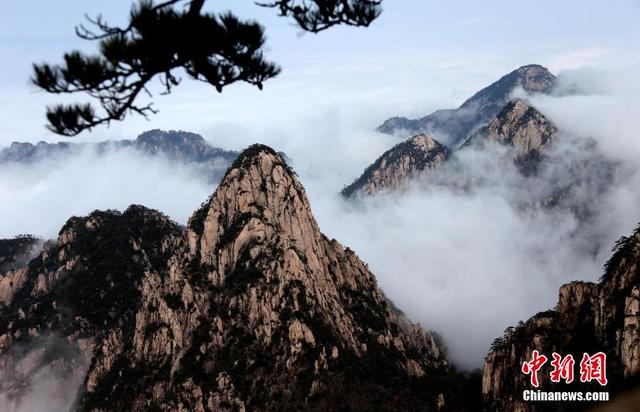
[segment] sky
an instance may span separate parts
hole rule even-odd
[[[79,141],[131,138],[151,128],[180,129],[200,133],[215,146],[239,150],[257,141],[286,152],[310,197],[312,208],[323,232],[355,250],[374,272],[384,292],[414,320],[443,335],[455,363],[467,368],[479,366],[491,341],[507,327],[555,305],[559,285],[575,279],[597,280],[614,240],[632,230],[640,219],[640,145],[637,137],[640,95],[640,1],[542,1],[534,2],[385,0],[383,14],[370,28],[336,28],[317,35],[303,34],[287,20],[248,1],[208,1],[217,10],[233,9],[239,16],[257,19],[266,26],[268,57],[284,67],[281,75],[265,84],[263,92],[246,85],[233,85],[220,94],[211,87],[187,79],[170,95],[153,98],[159,113],[147,121],[136,116],[73,138]],[[542,211],[534,217],[525,216],[513,205],[527,196],[515,171],[495,168],[494,158],[469,160],[469,167],[492,184],[465,197],[447,190],[415,190],[403,196],[377,197],[358,207],[345,203],[336,193],[399,139],[374,132],[375,127],[391,115],[421,116],[438,109],[458,106],[469,96],[516,68],[531,63],[542,64],[558,75],[561,84],[578,84],[584,93],[571,96],[534,96],[531,101],[560,128],[563,137],[555,148],[559,178],[572,179],[566,162],[587,156],[571,138],[594,138],[603,154],[621,165],[622,175],[602,198],[590,195],[598,216],[586,227],[580,228],[570,214]],[[91,152],[69,162],[0,169],[0,238],[26,232],[53,238],[68,216],[86,214],[94,209],[123,208],[137,202],[164,211],[182,224],[214,189],[188,171],[171,169],[161,160],[123,151],[99,159]],[[63,53],[77,47],[90,53],[93,45],[75,38],[73,28],[87,12],[117,23],[125,20],[131,1],[118,0],[99,2],[34,0],[7,4],[0,15],[0,89],[0,147],[15,141],[63,140],[44,129],[44,107],[59,100],[28,85],[32,62],[58,62]]]
[[[371,129],[391,114],[423,115],[434,109],[457,106],[469,95],[506,73],[524,64],[540,63],[555,72],[603,62],[624,66],[638,64],[636,49],[640,50],[640,31],[636,23],[640,18],[640,4],[637,0],[589,1],[539,1],[532,5],[518,7],[508,1],[427,1],[421,0],[385,1],[383,15],[369,28],[335,28],[317,35],[301,32],[290,20],[278,17],[273,10],[255,6],[252,1],[215,0],[207,3],[214,11],[232,10],[242,17],[256,19],[266,27],[268,56],[283,67],[282,75],[266,84],[263,92],[247,85],[233,85],[220,94],[204,84],[187,80],[169,96],[159,96],[160,88],[156,87],[155,106],[161,112],[149,121],[133,116],[122,122],[81,135],[76,140],[134,137],[142,131],[155,127],[198,131],[215,142],[215,131],[232,127],[259,137],[264,129],[284,123],[290,118],[324,110],[337,110],[361,118]],[[4,56],[0,74],[0,146],[15,141],[60,140],[44,128],[46,105],[60,101],[57,96],[49,96],[29,84],[32,62],[59,62],[64,52],[77,48],[91,53],[96,45],[75,38],[74,26],[83,22],[85,13],[91,16],[101,14],[109,22],[120,24],[125,21],[132,2],[123,0],[92,2],[73,0],[58,1],[33,0],[26,2],[7,2],[0,17],[0,55]]]

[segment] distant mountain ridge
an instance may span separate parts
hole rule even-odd
[[[210,182],[217,182],[224,172],[237,156],[238,152],[215,147],[206,141],[201,135],[183,131],[166,131],[154,129],[142,133],[134,140],[123,139],[125,140],[104,141],[95,143],[83,142],[64,142],[52,143],[40,142],[36,144],[21,142],[14,142],[9,146],[0,150],[0,165],[7,164],[27,164],[47,160],[59,160],[72,155],[77,155],[88,149],[93,150],[99,155],[124,149],[130,149],[149,156],[162,156],[167,159],[182,164],[189,164],[197,166],[200,171],[205,174]]]
[[[359,177],[340,192],[343,196],[350,199],[385,192],[400,192],[412,186],[462,193],[468,193],[511,185],[502,191],[504,197],[515,209],[527,214],[553,211],[571,214],[577,221],[577,230],[586,230],[592,218],[601,212],[603,205],[599,200],[610,190],[620,171],[619,163],[604,154],[595,140],[584,136],[560,135],[558,128],[527,99],[517,98],[510,101],[491,119],[479,128],[458,148],[449,148],[437,141],[434,137],[420,134],[394,146],[369,165]],[[411,142],[417,140],[429,140],[431,147],[438,148],[433,152],[421,150]],[[594,251],[605,245],[593,245]]]
[[[362,175],[341,191],[342,195],[346,197],[357,195],[370,195],[384,190],[388,191],[401,190],[407,187],[411,180],[424,178],[437,171],[453,160],[457,161],[457,153],[473,148],[482,150],[493,144],[502,145],[506,150],[506,155],[519,169],[525,175],[535,174],[548,149],[557,134],[557,128],[526,99],[516,99],[507,103],[498,114],[491,119],[488,123],[477,130],[456,150],[450,149],[431,136],[420,134],[394,146],[383,154],[364,170]]]
[[[468,99],[458,109],[443,109],[418,119],[409,119],[405,117],[392,117],[381,124],[376,130],[382,133],[391,134],[404,131],[404,137],[422,133],[429,134],[451,148],[456,148],[461,144],[479,127],[485,124],[493,117],[508,103],[514,90],[520,86],[526,93],[549,93],[555,85],[555,76],[544,67],[540,65],[533,64],[520,67],[481,90]]]

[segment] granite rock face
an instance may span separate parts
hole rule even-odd
[[[541,113],[526,100],[522,99],[517,99],[510,102],[485,126],[481,128],[471,136],[465,146],[475,144],[480,145],[488,143],[497,143],[510,147],[509,155],[521,171],[526,175],[534,174],[537,170],[544,155],[544,151],[553,141],[557,133],[557,128]]]
[[[367,266],[350,250],[322,235],[312,214],[304,188],[279,154],[267,147],[256,145],[243,152],[228,170],[216,191],[192,217],[183,229],[158,212],[135,205],[123,212],[107,211],[69,219],[56,241],[47,243],[43,251],[25,267],[22,282],[0,306],[0,361],[3,370],[0,393],[16,404],[27,401],[43,373],[59,377],[52,385],[73,389],[73,410],[126,410],[207,411],[232,410],[401,410],[414,409],[433,410],[454,404],[444,377],[450,376],[450,367],[433,335],[408,321],[383,295]]]
[[[565,356],[571,353],[576,361],[575,372],[577,377],[573,384],[551,383],[547,375],[551,370],[547,364],[542,371],[541,391],[598,391],[605,390],[614,393],[638,381],[640,369],[640,331],[639,327],[640,305],[640,227],[628,237],[624,237],[617,242],[613,256],[605,266],[605,272],[598,284],[583,282],[571,282],[560,289],[558,305],[554,310],[542,312],[516,327],[507,329],[504,336],[495,340],[485,360],[483,372],[483,394],[486,405],[490,410],[534,411],[577,410],[585,406],[575,403],[523,402],[522,390],[533,389],[529,381],[529,376],[521,372],[522,363],[531,360],[532,351],[536,350],[550,358],[553,351]],[[597,383],[580,383],[578,365],[584,352],[591,355],[603,351],[607,356],[607,377],[609,382],[605,389]]]
[[[405,189],[413,179],[426,175],[437,167],[448,158],[450,152],[447,148],[431,137],[426,135],[416,135],[406,141],[396,145],[381,156],[373,163],[365,169],[364,173],[351,184],[342,190],[342,196],[349,197],[360,195],[368,195],[384,191],[397,191]]]
[[[504,76],[498,80],[475,94],[464,102],[459,108],[440,110],[419,119],[410,119],[403,117],[393,117],[387,120],[376,129],[380,132],[390,134],[398,133],[402,136],[424,133],[431,134],[451,148],[456,148],[465,141],[478,128],[489,122],[511,99],[511,95],[516,88],[521,87],[526,93],[549,93],[555,85],[555,76],[542,66],[538,65],[523,66]]]

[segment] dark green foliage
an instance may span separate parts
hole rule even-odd
[[[151,337],[157,332],[163,328],[165,328],[170,331],[169,332],[171,335],[171,329],[170,329],[168,324],[160,322],[156,322],[158,323],[148,323],[145,328],[144,335],[147,339]]]
[[[304,30],[316,33],[327,29],[338,24],[343,24],[353,26],[368,26],[381,14],[381,0],[326,0],[322,1],[314,0],[301,1],[297,0],[276,0],[257,4],[269,7],[276,8],[281,16],[288,16],[293,17],[297,24]]]
[[[126,411],[130,410],[133,401],[143,393],[148,393],[151,388],[149,384],[160,378],[168,378],[171,366],[167,364],[156,365],[150,364],[132,364],[129,358],[120,355],[113,363],[109,371],[100,376],[94,391],[90,392],[85,392],[78,410],[89,411],[95,410]]]
[[[70,224],[77,235],[72,253],[82,257],[81,265],[67,276],[67,285],[59,290],[60,303],[67,305],[77,314],[82,316],[94,324],[103,324],[108,326],[113,322],[117,323],[134,316],[140,301],[139,296],[140,282],[144,274],[143,257],[133,249],[132,240],[137,240],[153,267],[160,268],[165,267],[168,256],[157,249],[160,240],[172,233],[179,233],[176,225],[156,212],[152,212],[140,206],[132,206],[122,214],[95,212],[90,216],[99,221],[99,231],[109,235],[101,236],[84,228],[82,220]]]
[[[181,367],[178,372],[174,377],[174,381],[179,384],[190,378],[194,380],[195,382],[206,386],[213,387],[217,386],[216,380],[217,376],[206,372],[202,367],[204,363],[202,360],[204,356],[200,351],[200,346],[207,343],[211,340],[209,329],[210,325],[208,319],[204,318],[199,318],[200,324],[193,333],[190,347],[180,360]]]
[[[640,233],[640,226],[639,224],[629,237],[623,236],[617,240],[612,250],[613,254],[611,258],[604,264],[604,273],[601,278],[601,282],[605,282],[611,280],[615,270],[619,268],[620,264],[624,260],[634,259],[633,251],[637,246],[637,242],[635,239]]]
[[[385,317],[388,313],[384,308],[380,308],[376,301],[372,298],[371,290],[366,293],[360,290],[348,289],[345,292],[347,298],[346,307],[359,324],[366,325],[376,332],[380,332],[385,330],[390,326],[397,331],[397,325],[390,325],[386,322]]]
[[[160,247],[162,239],[172,234],[176,235],[181,232],[176,225],[160,213],[140,206],[132,206],[123,213],[112,211],[96,211],[86,218],[75,217],[68,220],[61,232],[74,231],[74,240],[66,246],[54,246],[44,259],[42,255],[29,263],[25,285],[17,291],[11,305],[0,313],[0,328],[4,331],[11,319],[14,331],[19,328],[51,329],[60,331],[65,335],[79,330],[82,336],[92,336],[115,326],[122,326],[126,333],[133,333],[131,327],[135,321],[135,314],[140,304],[140,284],[147,263],[158,270],[161,277],[165,275],[168,252],[163,252]],[[80,256],[80,260],[68,271],[63,272],[54,288],[48,293],[41,296],[30,297],[38,274],[44,271],[55,271],[67,262],[59,260],[59,254],[64,248],[66,257]],[[22,320],[17,314],[21,307],[26,315]],[[95,228],[89,230],[85,224],[91,220]],[[138,243],[142,251],[133,248],[133,241]],[[57,308],[52,307],[55,301]]]
[[[248,147],[244,150],[239,155],[232,164],[230,168],[228,169],[226,177],[230,171],[234,169],[247,170],[256,162],[256,160],[260,158],[259,154],[263,152],[269,155],[276,157],[277,159],[281,159],[279,155],[270,147],[266,145],[260,144],[253,144]],[[285,162],[281,163],[286,166]]]
[[[10,270],[13,270],[22,266],[25,265],[30,257],[30,252],[41,240],[31,235],[18,235],[17,237],[10,239],[0,239],[0,274]]]
[[[164,299],[168,307],[174,310],[180,309],[184,307],[184,302],[183,302],[180,294],[175,294],[171,293],[166,295],[165,294]]]
[[[209,204],[212,198],[206,200],[208,201],[203,202],[190,218],[188,222],[188,227],[194,230],[195,233],[199,236],[203,235],[204,227],[204,222],[206,218],[209,208]]]
[[[227,245],[230,242],[234,240],[243,229],[248,222],[254,215],[250,212],[244,212],[235,218],[235,220],[229,225],[224,224],[225,229],[219,239],[215,249],[220,249]],[[227,217],[221,214],[221,218],[225,218]]]
[[[78,52],[71,52],[64,55],[64,64],[60,66],[34,65],[33,83],[50,93],[70,93],[85,92],[97,100],[104,110],[104,115],[97,115],[90,104],[58,105],[48,110],[49,129],[59,134],[72,136],[97,125],[115,120],[122,120],[128,111],[144,115],[155,113],[151,105],[139,105],[134,102],[151,79],[158,75],[167,93],[180,83],[172,71],[181,67],[193,79],[209,83],[219,91],[225,86],[238,81],[244,81],[262,88],[263,82],[279,73],[279,67],[263,59],[262,50],[265,40],[262,27],[254,22],[243,22],[230,13],[217,15],[201,12],[204,0],[190,2],[190,8],[174,8],[172,4],[157,7],[147,1],[142,1],[132,10],[129,25],[125,28],[112,27],[99,18],[92,22],[98,28],[96,33],[80,25],[76,33],[83,39],[99,41],[100,55],[88,56]]]

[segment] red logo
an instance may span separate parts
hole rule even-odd
[[[602,386],[607,385],[606,368],[606,354],[599,352],[591,356],[584,352],[580,365],[580,382],[587,383],[596,380]],[[574,381],[574,371],[575,361],[572,355],[568,355],[563,358],[560,354],[553,352],[550,364],[553,369],[550,374],[550,381],[557,383],[563,380],[568,384]],[[530,382],[533,387],[538,387],[540,383],[538,377],[538,373],[548,360],[546,356],[534,349],[531,361],[523,363],[521,369],[524,374],[530,375]]]
[[[574,367],[575,363],[574,359],[572,355],[567,355],[564,359],[558,354],[554,352],[552,355],[553,359],[551,362],[551,366],[554,368],[550,375],[551,381],[557,383],[564,379],[567,384],[571,383],[574,378]]]
[[[538,376],[538,372],[543,365],[547,362],[547,357],[543,355],[540,355],[538,351],[534,350],[532,354],[533,357],[531,361],[523,363],[522,368],[523,373],[531,375],[531,385],[535,387],[539,386]]]
[[[607,384],[606,371],[606,354],[599,352],[591,356],[586,353],[583,354],[583,357],[580,363],[580,382],[590,382],[595,379],[600,385],[604,386]]]

